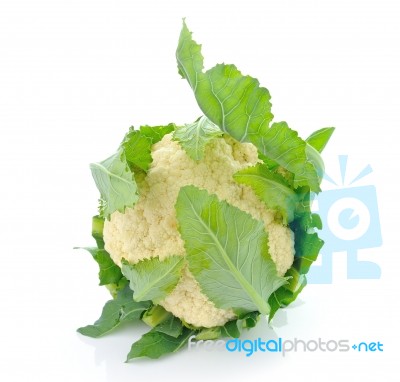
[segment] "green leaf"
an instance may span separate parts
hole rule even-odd
[[[269,170],[274,171],[278,169],[280,165],[276,162],[269,158],[265,155],[258,151],[258,158],[267,166]]]
[[[97,215],[92,218],[92,236],[95,240],[98,248],[103,250],[104,246],[103,234],[104,224],[104,218],[101,217]]]
[[[310,225],[313,227],[318,228],[316,229],[322,230],[323,226],[321,216],[315,213],[312,213],[311,216],[311,221]]]
[[[321,228],[322,230],[322,221],[319,215],[315,213],[306,213],[304,214],[299,216],[296,221],[296,225],[295,226],[297,230],[301,229],[302,231],[306,232],[310,229],[316,228],[320,230]]]
[[[256,326],[260,318],[260,312],[256,311],[255,312],[251,312],[247,313],[244,317],[241,318],[242,322],[243,328],[252,328]]]
[[[188,29],[185,22],[183,20],[183,24],[176,53],[177,62],[178,64],[178,71],[182,78],[186,78],[190,85],[193,90],[196,91],[199,79],[202,75],[203,67],[203,57],[201,53],[201,45],[197,44],[192,38],[192,33]]]
[[[269,303],[271,307],[271,310],[269,316],[269,322],[271,321],[278,309],[288,306],[290,303],[294,302],[299,294],[307,284],[306,278],[304,274],[300,274],[297,270],[292,267],[288,271],[285,275],[291,277],[289,280],[289,284],[281,287],[272,294],[269,299]]]
[[[325,168],[323,160],[320,154],[314,147],[307,143],[306,146],[306,155],[308,160],[314,167],[318,177],[318,182],[321,183],[323,176],[325,172]]]
[[[131,130],[125,137],[121,145],[122,145],[127,161],[131,166],[135,166],[147,172],[152,161],[151,150],[152,144],[152,139],[142,134],[141,131],[135,130]]]
[[[295,237],[295,257],[293,265],[287,272],[285,276],[289,277],[289,282],[274,292],[269,298],[269,302],[271,309],[269,316],[269,321],[271,321],[278,309],[286,306],[295,301],[299,294],[307,284],[305,274],[308,272],[312,262],[316,260],[324,242],[318,237],[317,233],[313,232],[314,228],[322,229],[322,224],[319,215],[310,212],[310,192],[304,192],[303,198],[304,208],[302,212],[290,225],[290,227],[294,233]]]
[[[114,283],[105,285],[107,289],[110,293],[113,298],[115,299],[117,296],[120,290],[124,289],[129,283],[127,279],[123,276],[117,283]]]
[[[310,212],[311,203],[310,200],[311,195],[307,191],[303,196],[303,203],[305,207],[304,211],[290,224],[290,228],[294,232],[295,252],[295,258],[292,267],[301,274],[305,274],[308,272],[311,265],[316,259],[324,243],[324,241],[320,239],[314,229],[315,228],[322,229],[322,223],[319,215]]]
[[[281,122],[277,123],[273,123],[270,128],[252,137],[251,141],[259,150],[263,154],[280,164],[280,165],[294,174],[294,187],[309,186],[312,191],[316,192],[320,192],[319,179],[318,174],[314,166],[308,159],[306,151],[307,146],[306,142],[299,137],[297,132],[289,128],[286,122]]]
[[[173,135],[173,139],[177,141],[186,152],[191,159],[195,160],[199,160],[203,158],[205,147],[209,141],[222,135],[222,131],[206,117],[202,115],[196,122],[177,127]]]
[[[271,322],[273,318],[278,310],[287,306],[288,305],[283,302],[286,301],[293,302],[295,298],[293,298],[293,294],[289,289],[284,287],[281,287],[271,295],[268,302],[269,302],[271,308],[268,319],[268,322]]]
[[[93,163],[90,165],[91,171],[97,187],[101,195],[101,206],[100,216],[108,218],[114,211],[124,212],[126,207],[133,207],[138,199],[137,186],[133,176],[133,174],[128,165],[122,149],[119,149],[117,153],[103,161],[98,163]]]
[[[99,275],[100,285],[117,284],[123,276],[119,267],[119,266],[114,263],[109,254],[106,250],[92,247],[84,247],[83,249],[87,250],[91,254],[93,258],[97,263],[99,267]]]
[[[158,142],[167,134],[175,130],[175,125],[171,123],[165,126],[150,126],[146,125],[140,127],[140,130],[134,130],[133,126],[125,137],[121,145],[124,151],[128,163],[134,168],[138,168],[146,172],[148,171],[152,160],[151,151],[153,144]]]
[[[130,264],[126,261],[123,261],[122,266],[122,272],[127,279],[130,280],[130,286],[134,293],[133,298],[137,301],[151,300],[157,302],[166,297],[176,286],[181,276],[181,272],[184,265],[184,257],[180,256],[171,256],[162,261],[160,261],[157,257],[140,261],[136,264]]]
[[[247,142],[251,141],[251,137],[257,135],[268,128],[273,118],[271,111],[270,95],[267,89],[259,86],[259,81],[249,76],[244,76],[234,65],[218,64],[206,72],[201,76],[195,93],[196,98],[200,108],[209,119],[220,127],[224,131],[240,142]]]
[[[130,351],[127,356],[127,362],[135,358],[146,357],[156,359],[163,355],[175,352],[187,344],[188,338],[196,332],[187,328],[183,328],[182,332],[183,333],[176,338],[155,330],[154,329],[144,335],[136,342],[132,346]]]
[[[175,338],[179,337],[181,334],[183,330],[183,326],[181,321],[176,317],[171,314],[169,314],[169,316],[163,321],[158,325],[155,328],[156,331],[162,333],[166,334]]]
[[[323,128],[312,133],[306,140],[306,142],[319,152],[321,153],[330,139],[335,129],[334,127],[331,127],[327,128]]]
[[[268,253],[268,241],[263,222],[255,220],[248,214],[208,193],[193,186],[186,186],[180,189],[176,205],[176,209],[180,232],[185,244],[189,269],[199,283],[202,290],[218,308],[228,309],[232,308],[237,312],[253,311],[257,310],[264,314],[269,313],[269,306],[267,301],[271,293],[286,282],[285,278],[279,277],[274,264]]]
[[[151,126],[145,125],[140,127],[140,131],[142,135],[150,139],[151,139],[153,145],[161,140],[165,135],[170,133],[175,130],[176,126],[175,124],[171,123],[170,124],[163,126]]]
[[[309,185],[312,190],[316,192],[320,191],[318,174],[312,163],[308,161],[306,150],[306,142],[301,139],[295,131],[290,129],[285,122],[275,123],[269,127],[273,117],[271,110],[270,95],[267,89],[260,87],[258,80],[249,76],[245,76],[233,65],[219,64],[203,73],[203,59],[200,46],[193,39],[184,21],[176,54],[179,71],[183,77],[187,79],[193,91],[199,106],[205,115],[225,132],[240,142],[252,142],[260,152],[294,174],[294,188],[304,185]]]
[[[132,292],[127,285],[124,289],[118,292],[116,299],[108,301],[104,307],[101,316],[94,324],[79,328],[77,331],[83,335],[95,338],[102,336],[119,326],[122,322],[139,320],[144,311],[150,307],[151,303],[147,301],[145,302],[135,302],[132,296]]]
[[[219,64],[204,73],[203,68],[203,57],[201,53],[201,46],[192,39],[192,34],[188,29],[184,21],[176,54],[180,74],[187,79],[194,93],[199,106],[207,117],[224,131],[239,141],[249,141],[248,137],[253,134],[257,134],[261,130],[268,128],[270,122],[273,118],[271,111],[270,95],[267,89],[260,87],[258,80],[248,76],[243,76],[239,70],[233,65]]]
[[[316,260],[321,249],[324,243],[324,241],[319,238],[317,233],[304,233],[301,235],[295,235],[295,259],[293,265],[294,268],[298,270],[300,274],[307,274],[312,263]]]
[[[240,334],[240,330],[238,326],[238,320],[231,320],[233,321],[228,321],[221,329],[221,335],[223,336],[235,338],[239,338],[241,333]]]
[[[268,208],[278,211],[282,215],[284,224],[286,224],[294,219],[294,213],[298,199],[297,195],[289,186],[286,180],[280,175],[269,170],[268,166],[264,164],[258,164],[255,166],[246,168],[234,174],[234,178],[238,183],[250,186],[258,197],[265,203]]]

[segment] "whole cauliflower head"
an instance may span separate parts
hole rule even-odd
[[[291,267],[294,257],[294,243],[292,230],[275,221],[275,212],[271,210],[258,198],[250,187],[236,183],[232,175],[238,171],[258,163],[257,148],[249,143],[240,143],[228,137],[215,138],[206,145],[203,159],[196,161],[190,158],[177,142],[172,139],[172,134],[167,134],[152,147],[152,163],[147,175],[141,174],[136,178],[140,192],[140,198],[133,208],[127,208],[124,214],[117,211],[112,214],[109,221],[105,220],[104,233],[105,248],[116,264],[120,265],[123,258],[134,264],[141,260],[157,257],[161,260],[173,255],[185,256],[184,243],[178,231],[175,207],[179,191],[183,186],[190,185],[203,189],[234,206],[248,213],[254,218],[263,222],[269,238],[269,252],[276,266],[279,275],[283,275]],[[228,321],[235,318],[233,311],[218,308],[202,292],[200,286],[188,269],[184,268],[180,281],[174,289],[160,304],[168,311],[185,322],[198,327],[211,327],[223,325]]]

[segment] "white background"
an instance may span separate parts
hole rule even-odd
[[[380,0],[290,1],[116,1],[90,0],[4,1],[0,3],[0,142],[1,261],[0,318],[1,338],[0,379],[4,381],[44,380],[65,381],[109,381],[146,379],[232,381],[250,379],[265,381],[274,378],[295,378],[300,381],[375,380],[396,381],[399,346],[399,291],[398,174],[399,148],[396,133],[399,129],[400,79],[400,14],[398,1]],[[275,120],[285,120],[304,137],[319,127],[336,126],[337,130],[325,154],[328,168],[335,174],[338,154],[348,154],[350,176],[369,163],[375,171],[364,181],[377,187],[384,246],[365,252],[366,258],[374,259],[383,270],[380,280],[347,280],[345,253],[334,254],[333,285],[309,285],[294,306],[276,316],[274,332],[263,322],[247,336],[264,338],[341,339],[384,342],[384,353],[296,353],[283,358],[276,354],[257,354],[251,357],[223,352],[182,352],[155,362],[142,359],[125,365],[124,360],[130,346],[146,329],[141,325],[124,329],[100,340],[88,339],[76,334],[76,328],[96,320],[109,294],[97,285],[97,267],[88,253],[72,250],[74,246],[91,245],[91,216],[96,213],[98,195],[87,164],[112,154],[129,125],[192,122],[200,113],[189,87],[177,74],[174,54],[183,16],[197,40],[202,43],[207,68],[218,62],[235,63],[242,71],[258,78],[271,91]]]

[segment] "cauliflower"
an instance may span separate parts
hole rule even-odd
[[[99,215],[93,218],[92,233],[98,246],[87,249],[99,265],[100,285],[106,285],[114,298],[107,302],[99,319],[93,324],[78,329],[79,333],[92,337],[98,337],[111,331],[124,321],[141,320],[153,328],[132,345],[127,360],[139,357],[157,358],[164,354],[178,350],[192,337],[198,340],[215,339],[221,336],[239,337],[242,329],[253,327],[262,315],[271,320],[279,309],[287,306],[295,300],[306,284],[306,275],[324,243],[314,230],[322,228],[319,216],[311,212],[311,195],[319,192],[324,166],[320,154],[333,132],[333,128],[321,128],[304,140],[285,122],[273,122],[269,92],[254,78],[243,74],[233,65],[219,64],[204,72],[201,46],[196,43],[184,21],[176,52],[179,73],[189,84],[203,115],[192,123],[179,126],[174,125],[131,127],[113,156],[90,165],[93,178],[100,193]]]
[[[269,235],[269,249],[279,275],[284,275],[293,263],[294,252],[292,231],[275,220],[275,212],[268,209],[249,186],[239,184],[234,181],[233,174],[259,162],[256,147],[249,143],[240,143],[228,137],[213,139],[205,148],[204,158],[199,161],[192,160],[177,142],[173,141],[171,133],[164,136],[162,140],[154,145],[152,149],[153,160],[147,175],[138,180],[140,197],[134,208],[127,208],[124,213],[114,212],[104,226],[104,235],[105,247],[116,264],[120,265],[123,258],[134,264],[141,260],[156,257],[163,259],[172,255],[185,256],[184,244],[178,232],[175,205],[179,191],[184,185],[194,185],[207,191],[248,213],[254,218],[264,222],[265,230]],[[218,309],[203,293],[197,281],[186,267],[178,286],[160,304],[167,310],[186,322],[199,327],[212,327],[222,325],[236,316],[231,310]]]

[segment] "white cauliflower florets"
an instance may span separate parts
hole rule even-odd
[[[257,149],[251,144],[238,142],[226,137],[213,139],[205,148],[204,159],[197,161],[192,160],[176,141],[172,141],[172,134],[168,134],[159,142],[154,145],[152,151],[153,161],[147,175],[137,178],[140,195],[139,202],[131,209],[127,208],[124,214],[117,212],[113,213],[110,220],[105,222],[104,229],[105,248],[110,254],[115,263],[121,266],[121,259],[124,258],[132,263],[157,256],[162,260],[171,255],[185,255],[184,244],[177,229],[175,205],[181,186],[193,185],[206,190],[211,194],[216,194],[219,198],[248,213],[255,219],[263,221],[269,237],[269,250],[279,275],[283,275],[292,264],[294,253],[293,233],[290,229],[274,221],[275,214],[258,198],[250,187],[236,183],[233,178],[234,173],[258,162]],[[159,304],[187,323],[200,327],[210,327],[222,325],[236,316],[232,311],[217,308],[201,291],[199,284],[186,268],[177,287]]]

